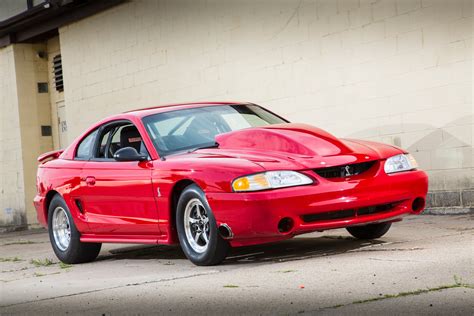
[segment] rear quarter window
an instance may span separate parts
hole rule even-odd
[[[83,139],[77,147],[76,156],[77,159],[88,159],[92,157],[92,148],[94,145],[94,141],[99,130],[95,130],[95,131],[91,133]]]

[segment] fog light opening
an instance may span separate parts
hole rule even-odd
[[[232,239],[234,236],[232,231],[230,227],[226,224],[222,224],[218,227],[218,231],[220,235],[223,239]]]
[[[417,198],[416,197],[412,204],[412,210],[417,213],[422,211],[424,209],[425,205],[425,199],[420,197]]]
[[[293,219],[287,217],[282,219],[281,219],[278,224],[278,229],[280,233],[287,233],[291,231],[293,229],[294,223]]]

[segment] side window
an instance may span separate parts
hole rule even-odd
[[[131,147],[137,150],[137,152],[148,155],[148,153],[143,142],[140,134],[137,128],[132,124],[128,122],[113,122],[102,129],[95,146],[96,146],[93,150],[93,157],[99,160],[113,160],[113,157],[116,151],[122,148]]]
[[[100,135],[99,146],[96,153],[96,158],[109,158],[113,156],[110,154],[110,150],[107,150],[108,143],[110,135],[114,132],[115,128],[116,127],[112,127],[107,129]]]
[[[76,154],[76,158],[81,159],[88,159],[91,157],[92,153],[92,146],[93,148],[95,138],[99,130],[95,130],[95,131],[91,133],[83,139],[79,145],[78,145]]]
[[[118,150],[122,148],[127,147],[122,141],[123,140],[122,133],[124,129],[128,126],[134,126],[130,124],[126,124],[128,125],[123,125],[116,128],[114,132],[110,146],[110,151],[111,157]]]

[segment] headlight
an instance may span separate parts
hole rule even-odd
[[[387,159],[384,166],[384,170],[387,174],[392,173],[411,170],[418,168],[418,165],[416,161],[412,155],[408,154],[398,154],[400,155],[393,156]]]
[[[279,188],[295,186],[304,185],[313,183],[313,180],[307,176],[301,173],[293,171],[267,171],[269,172],[260,173],[242,177],[235,179],[232,183],[232,187],[235,192],[255,191],[259,191],[261,190]]]

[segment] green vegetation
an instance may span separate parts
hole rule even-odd
[[[239,286],[231,284],[227,284],[227,285],[222,286],[225,288],[239,288]]]
[[[2,246],[17,245],[34,244],[38,243],[36,242],[35,242],[28,240],[19,240],[17,241],[9,242],[2,245]]]
[[[0,262],[18,262],[23,261],[25,260],[18,258],[20,257],[8,257],[4,258],[0,258]]]
[[[348,304],[340,304],[329,307],[333,309],[345,306],[355,304],[360,304],[378,301],[388,299],[404,297],[414,295],[418,295],[427,293],[432,292],[455,288],[467,288],[474,289],[474,285],[463,283],[462,278],[454,274],[454,283],[430,288],[413,290],[413,291],[400,292],[395,294],[387,294],[377,297],[362,300],[358,300]]]
[[[444,285],[432,288],[423,289],[419,289],[412,291],[402,292],[395,294],[386,294],[382,296],[368,299],[364,300],[361,300],[352,302],[352,304],[358,304],[376,301],[393,298],[406,297],[404,296],[418,295],[435,291],[439,291],[441,290],[453,288],[464,287],[463,285],[453,284],[449,284],[451,285]]]
[[[54,262],[50,259],[48,258],[46,258],[42,260],[40,259],[33,259],[29,262],[37,267],[46,266],[50,266],[54,264]]]
[[[59,262],[59,267],[62,269],[64,269],[70,268],[74,265],[63,263],[64,262]]]

